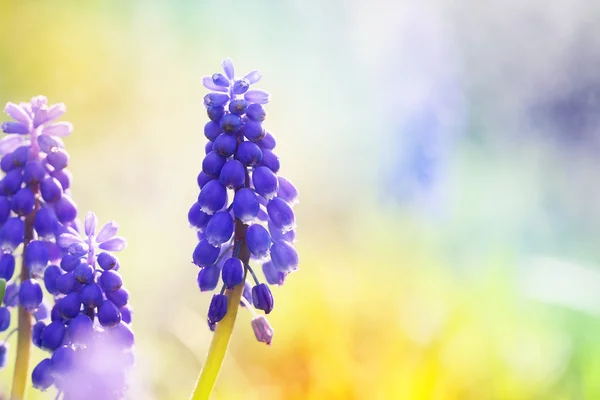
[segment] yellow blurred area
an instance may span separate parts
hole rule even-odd
[[[262,399],[561,400],[600,398],[597,317],[532,300],[516,282],[521,260],[516,249],[522,240],[502,231],[504,225],[525,217],[513,208],[537,201],[519,179],[533,171],[493,164],[478,169],[459,163],[461,201],[449,220],[431,222],[416,211],[382,199],[390,198],[381,170],[399,153],[399,122],[394,108],[435,90],[401,86],[388,94],[384,84],[393,85],[391,66],[402,57],[404,81],[430,81],[418,73],[444,63],[432,60],[425,69],[394,52],[391,43],[414,40],[420,50],[420,36],[403,35],[395,27],[407,24],[403,12],[412,10],[411,2],[361,1],[323,3],[294,1],[204,2],[0,0],[0,103],[24,101],[37,94],[47,95],[50,102],[65,102],[69,110],[63,119],[74,123],[75,132],[65,140],[74,177],[72,193],[82,215],[92,209],[102,221],[116,219],[129,243],[120,258],[122,274],[133,304],[137,362],[132,377],[131,399],[186,399],[190,394],[212,338],[205,318],[211,295],[198,290],[191,254],[197,241],[185,218],[198,193],[196,178],[204,153],[203,127],[206,121],[201,77],[217,71],[224,56],[233,58],[240,74],[258,68],[265,74],[260,86],[273,94],[266,125],[277,137],[283,175],[298,186],[301,202],[296,207],[300,269],[288,277],[284,286],[274,288],[275,308],[268,318],[276,333],[271,348],[256,341],[250,328],[250,313],[242,309],[213,399]],[[13,358],[0,374],[2,393],[9,390]],[[426,1],[427,5],[444,16],[449,6]],[[483,214],[489,218],[473,228],[468,217]],[[31,392],[31,399],[53,398],[54,393]],[[495,200],[507,191],[514,195],[511,201]],[[490,183],[487,170],[498,172]],[[35,362],[45,356],[35,349]]]

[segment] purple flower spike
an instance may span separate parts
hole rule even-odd
[[[208,316],[208,320],[212,323],[217,323],[223,319],[227,312],[227,305],[228,299],[226,295],[220,294],[215,294],[212,299],[209,307]]]
[[[274,331],[273,329],[267,320],[265,316],[260,315],[256,317],[251,320],[251,325],[256,338],[260,342],[265,343],[270,346],[274,335]]]
[[[269,92],[250,87],[263,77],[257,69],[236,78],[233,63],[229,58],[222,62],[225,74],[217,73],[203,78],[203,84],[212,91],[205,96],[204,101],[209,121],[204,127],[204,135],[209,141],[198,152],[203,155],[202,170],[196,179],[200,190],[197,202],[188,210],[188,221],[195,230],[198,241],[192,255],[193,263],[200,267],[198,282],[201,291],[212,290],[218,286],[218,272],[226,290],[244,283],[242,307],[253,303],[255,307],[269,313],[273,308],[273,297],[267,285],[259,282],[249,264],[252,260],[265,260],[262,269],[267,282],[272,285],[281,285],[291,271],[298,268],[298,255],[292,245],[295,237],[295,215],[291,207],[297,200],[297,191],[290,182],[278,176],[281,162],[274,152],[277,142],[264,124],[267,114],[264,105],[269,102]],[[227,297],[222,293],[213,297],[208,314],[208,325],[212,331],[226,313]],[[273,336],[273,330],[264,317],[253,318],[252,324],[257,340],[270,344]],[[243,281],[248,270],[257,284],[253,287]],[[233,191],[233,201],[228,201],[228,189]],[[12,168],[8,159],[4,164],[6,171]]]

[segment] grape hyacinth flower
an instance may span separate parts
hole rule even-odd
[[[83,236],[69,227],[58,237],[57,244],[64,252],[57,272],[47,273],[56,269],[47,269],[44,278],[47,287],[54,288],[60,293],[56,296],[50,323],[46,326],[34,327],[34,345],[51,353],[48,376],[38,388],[45,390],[44,386],[53,385],[69,398],[114,399],[122,398],[126,386],[125,373],[133,359],[134,336],[130,326],[122,317],[122,310],[127,307],[129,295],[117,270],[120,265],[117,258],[110,253],[123,250],[127,242],[117,235],[118,225],[111,220],[98,230],[96,216],[89,212],[85,219]],[[44,370],[45,360],[35,368]],[[94,379],[85,379],[91,375]],[[64,285],[63,279],[69,283]]]
[[[7,281],[6,290],[2,290],[4,307],[0,307],[0,332],[10,326],[11,309],[18,307],[17,352],[11,398],[24,399],[26,394],[31,344],[52,353],[30,372],[33,386],[44,391],[53,385],[62,392],[64,398],[119,399],[124,396],[126,370],[133,360],[132,349],[134,337],[129,324],[131,320],[127,292],[118,273],[119,262],[110,252],[123,250],[126,241],[116,235],[118,227],[114,222],[106,223],[96,234],[96,216],[91,212],[85,219],[82,236],[77,207],[70,194],[72,176],[68,169],[69,157],[61,138],[69,135],[73,128],[72,123],[56,121],[66,110],[64,103],[49,105],[45,96],[36,96],[26,103],[8,103],[4,111],[13,119],[0,125],[6,136],[0,139],[0,168],[5,175],[0,181],[0,282]],[[18,248],[21,255],[21,270],[15,275]],[[0,349],[3,366],[8,346],[3,344]],[[55,300],[52,307],[44,300],[45,292]]]
[[[211,391],[226,350],[239,306],[244,306],[253,314],[252,327],[258,340],[270,344],[273,336],[273,330],[264,316],[257,316],[255,308],[269,314],[274,308],[273,296],[268,285],[281,285],[289,274],[298,268],[299,259],[293,244],[295,237],[295,218],[293,207],[297,200],[297,191],[289,181],[278,175],[280,162],[274,151],[276,143],[274,135],[265,128],[266,111],[264,106],[269,100],[269,93],[250,87],[260,81],[262,75],[255,70],[240,78],[235,76],[234,65],[230,58],[223,61],[223,72],[203,77],[203,85],[211,91],[203,98],[209,120],[204,127],[204,134],[208,141],[197,182],[200,188],[199,196],[188,212],[188,221],[197,232],[199,241],[192,254],[193,263],[199,267],[198,283],[202,291],[216,289],[220,275],[222,283],[220,291],[213,295],[208,312],[208,325],[215,333],[212,345],[192,399],[206,399]],[[261,282],[251,265],[251,261],[262,266],[266,283]],[[245,278],[250,274],[253,285],[249,285]]]

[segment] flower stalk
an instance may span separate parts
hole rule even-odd
[[[191,398],[191,400],[204,400],[208,399],[213,389],[227,351],[235,323],[245,284],[245,275],[244,280],[232,289],[225,292],[228,298],[227,312],[224,318],[217,324],[205,363],[201,371]],[[240,220],[236,220],[234,237],[236,242],[242,243],[237,257],[245,264],[249,263],[250,253],[245,241],[247,225],[243,224]]]
[[[12,384],[11,396],[11,400],[22,400],[26,398],[30,366],[32,338],[32,316],[23,306],[19,304],[18,309],[18,322],[17,341],[16,358]],[[36,212],[39,208],[39,201],[36,199],[34,211],[28,215],[25,219],[24,248],[34,239],[34,224]],[[21,282],[29,279],[29,272],[23,256],[21,264],[21,269],[19,278]],[[38,187],[32,187],[32,191],[37,195]]]

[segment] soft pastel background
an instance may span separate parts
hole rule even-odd
[[[375,0],[135,1],[0,0],[0,103],[25,100],[38,93],[66,103],[76,132],[66,140],[75,177],[73,194],[82,211],[95,210],[101,220],[118,219],[130,245],[122,256],[122,271],[132,295],[138,356],[131,399],[186,399],[192,389],[212,336],[204,321],[210,295],[200,293],[196,285],[197,268],[190,262],[196,236],[188,228],[185,214],[197,195],[196,177],[203,156],[205,115],[200,77],[217,71],[222,57],[233,57],[240,74],[259,67],[265,76],[259,86],[273,93],[266,126],[277,136],[283,174],[301,189],[301,202],[296,208],[301,269],[275,290],[276,306],[269,319],[277,333],[271,348],[254,340],[247,311],[242,311],[213,399],[549,399],[600,399],[600,155],[600,5],[592,0],[428,1]],[[1,389],[6,392],[12,368],[0,372]],[[54,398],[36,393],[31,399]]]

